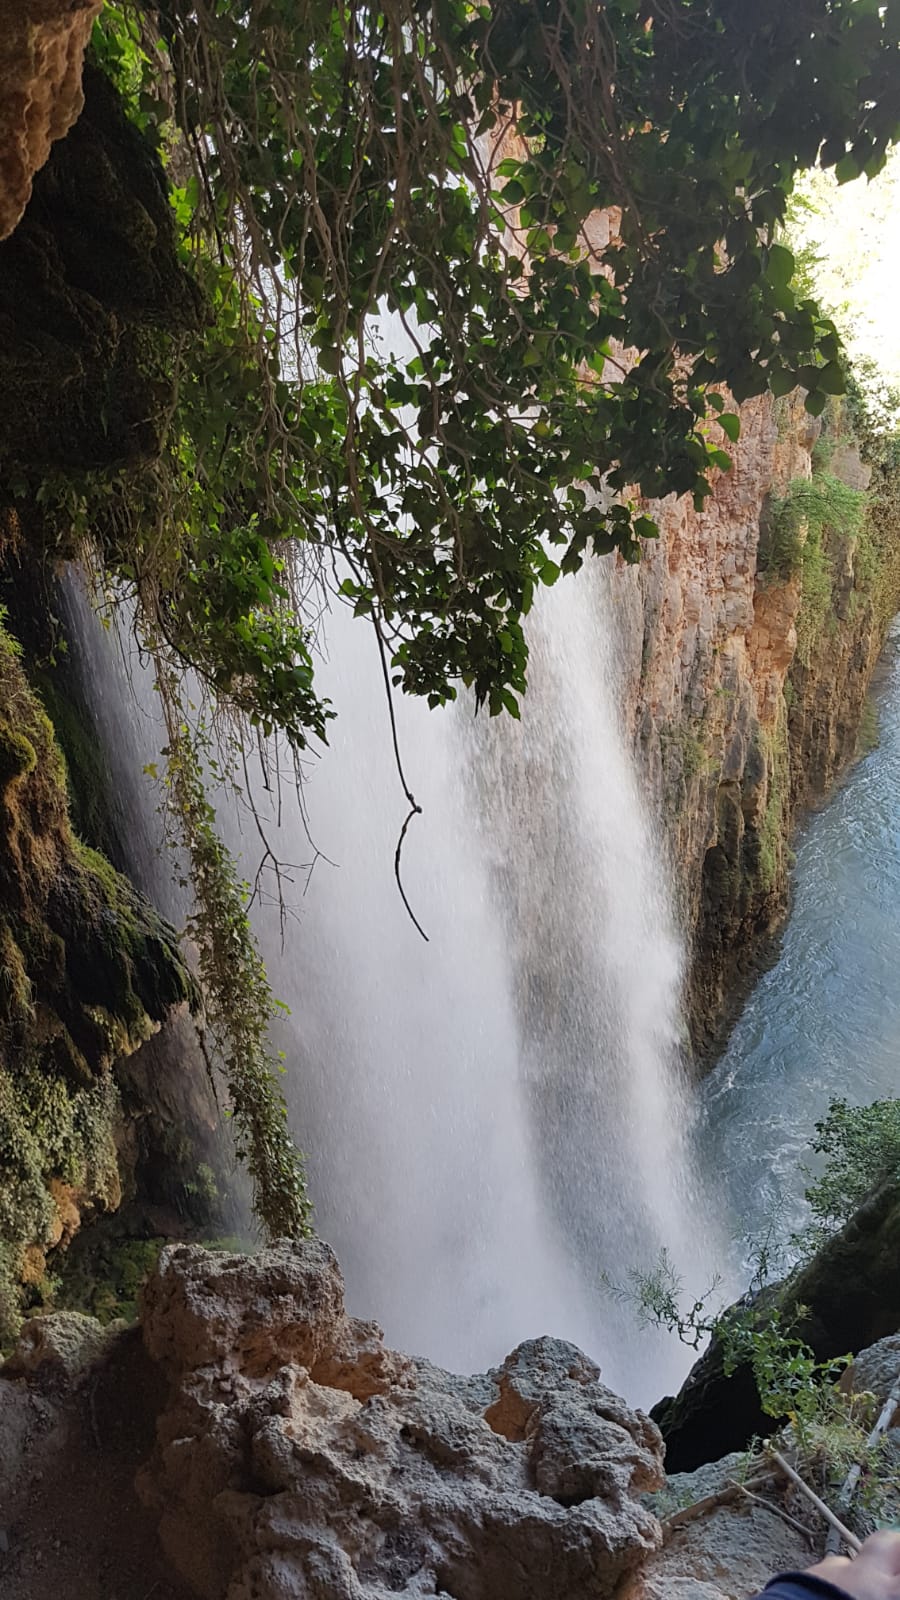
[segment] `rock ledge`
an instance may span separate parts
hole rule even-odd
[[[661,1541],[658,1521],[638,1497],[663,1483],[661,1437],[651,1420],[630,1408],[599,1381],[599,1369],[570,1344],[547,1337],[522,1343],[497,1371],[468,1379],[386,1350],[378,1327],[346,1316],[340,1271],[331,1250],[320,1241],[281,1244],[254,1257],[210,1253],[197,1246],[169,1247],[145,1290],[143,1320],[146,1349],[170,1377],[171,1398],[159,1421],[157,1450],[138,1484],[144,1500],[157,1511],[166,1554],[205,1600],[387,1600],[387,1596],[444,1596],[453,1600],[544,1600],[551,1592],[575,1600],[600,1600]]]

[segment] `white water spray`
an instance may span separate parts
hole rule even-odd
[[[662,1245],[693,1284],[696,1280],[688,1223],[704,1206],[691,1189],[685,1106],[678,1066],[680,955],[663,886],[664,876],[621,727],[608,580],[596,569],[543,595],[532,632],[531,685],[521,724],[472,716],[471,704],[440,713],[398,696],[396,708],[402,758],[423,814],[410,829],[403,854],[403,883],[430,941],[425,945],[404,910],[393,877],[394,849],[407,807],[394,762],[381,668],[372,631],[341,610],[327,622],[329,656],[318,676],[340,715],[304,790],[310,834],[323,853],[282,939],[275,908],[259,905],[253,915],[274,988],[292,1008],[279,1039],[288,1059],[287,1091],[295,1127],[307,1154],[318,1225],[342,1258],[352,1310],[381,1320],[391,1342],[462,1371],[491,1366],[521,1339],[549,1331],[579,1343],[600,1359],[607,1380],[647,1404],[682,1375],[688,1361],[677,1345],[650,1334],[635,1338],[633,1310],[616,1304],[601,1280],[651,1266]],[[128,684],[96,626],[89,647],[89,672],[106,733],[121,788],[136,793],[145,835],[157,830],[152,792],[138,777],[133,733],[153,760],[152,694],[122,739]],[[309,860],[308,829],[295,799],[283,789],[266,829],[281,860]],[[252,878],[259,837],[232,806],[222,824]]]

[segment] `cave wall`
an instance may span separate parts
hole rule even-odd
[[[63,137],[79,116],[84,102],[81,84],[83,55],[103,0],[0,0],[0,240],[12,233],[30,199],[34,175],[46,162],[53,142]]]
[[[0,627],[0,1334],[9,1331],[30,1288],[39,1294],[51,1252],[68,1243],[85,1215],[116,1209],[134,1176],[135,1164],[123,1161],[123,1101],[116,1069],[150,1037],[171,1011],[194,999],[194,987],[173,932],[106,859],[76,837],[70,825],[65,764],[51,724],[28,683],[17,642]]]
[[[162,171],[106,79],[90,65],[84,71],[84,112],[34,177],[30,201],[10,236],[0,241],[0,1160],[0,1343],[11,1333],[22,1309],[52,1302],[59,1274],[84,1242],[81,1223],[117,1213],[138,1236],[177,1234],[220,1218],[220,1183],[231,1181],[230,1151],[191,1015],[198,996],[178,936],[113,864],[125,865],[109,827],[100,751],[71,670],[56,591],[58,565],[78,552],[92,532],[78,516],[81,485],[89,473],[114,474],[154,460],[174,381],[165,364],[166,335],[191,333],[202,321],[201,298],[179,263]],[[89,22],[89,6],[71,14]],[[80,86],[69,107],[81,106]]]
[[[741,437],[731,449],[733,470],[715,475],[714,493],[702,512],[673,497],[651,507],[661,529],[638,568],[619,567],[616,584],[628,711],[641,770],[670,842],[674,894],[688,939],[687,1012],[699,1061],[711,1060],[761,965],[770,956],[789,904],[790,838],[804,810],[824,797],[855,754],[868,690],[891,617],[900,605],[900,537],[895,468],[861,462],[850,409],[837,402],[822,424],[807,415],[799,392],[780,401],[763,395],[740,406]],[[823,534],[828,595],[808,593],[800,569],[785,575],[766,570],[763,558],[774,499],[823,468],[816,458],[828,438],[827,471],[857,489],[869,486],[869,510],[859,538],[836,525]]]

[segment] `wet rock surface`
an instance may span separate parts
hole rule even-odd
[[[139,1502],[134,1486],[137,1469],[152,1447],[155,1421],[165,1391],[161,1375],[144,1353],[138,1330],[113,1331],[88,1318],[72,1319],[54,1315],[28,1324],[11,1359],[0,1367],[0,1600],[172,1600],[189,1600],[189,1593],[161,1554],[154,1519]]]

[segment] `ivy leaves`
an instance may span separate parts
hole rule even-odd
[[[491,712],[516,709],[528,671],[524,623],[538,587],[577,571],[591,552],[636,560],[655,527],[639,501],[680,493],[704,505],[712,471],[728,469],[740,422],[721,398],[804,387],[814,415],[844,385],[835,327],[793,289],[793,256],[777,237],[795,171],[818,155],[844,173],[875,169],[898,130],[898,20],[867,1],[671,0],[664,8],[634,0],[442,1],[430,8],[389,0],[346,8],[329,0],[166,0],[149,29],[142,13],[106,7],[97,42],[142,121],[183,176],[173,194],[182,250],[206,285],[212,325],[183,357],[184,373],[164,460],[137,524],[158,499],[152,554],[167,632],[177,649],[264,728],[281,724],[295,744],[325,733],[329,711],[315,696],[307,631],[267,550],[288,540],[308,598],[338,562],[341,594],[359,615],[373,615],[390,644],[395,681],[438,705],[466,682]],[[169,123],[154,110],[169,91]]]

